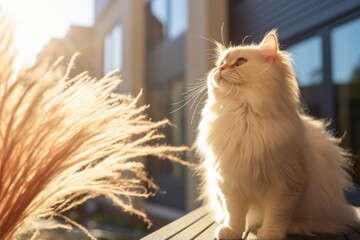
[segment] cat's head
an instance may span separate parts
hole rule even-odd
[[[216,65],[210,73],[208,79],[208,89],[210,97],[217,99],[221,99],[238,98],[251,100],[254,99],[258,101],[269,101],[277,95],[284,95],[284,101],[298,101],[298,87],[294,75],[292,67],[290,54],[279,49],[278,39],[276,30],[272,30],[267,34],[259,44],[243,45],[226,48],[222,45],[218,45],[217,52],[218,57],[216,63]]]

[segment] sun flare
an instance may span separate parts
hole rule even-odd
[[[89,26],[92,25],[93,5],[92,0],[78,0],[74,1],[68,0],[34,0],[30,1],[26,0],[0,0],[0,14],[4,14],[10,16],[15,25],[15,44],[19,53],[16,65],[32,64],[35,59],[36,55],[50,39],[56,37],[60,38],[64,36],[71,24],[85,25]]]

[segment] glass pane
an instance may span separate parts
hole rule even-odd
[[[171,121],[176,127],[177,128],[172,128],[172,144],[176,145],[180,145],[185,143],[185,137],[184,135],[185,131],[184,127],[185,123],[185,107],[183,107],[171,113],[170,117]],[[178,104],[174,104],[182,101],[182,100],[184,88],[184,82],[182,78],[178,78],[180,79],[176,79],[171,82],[171,103],[175,105],[174,106],[174,108],[178,108]]]
[[[323,95],[323,90],[322,86],[323,78],[323,62],[322,57],[323,53],[322,48],[322,38],[319,36],[316,36],[306,39],[288,47],[287,49],[292,55],[294,61],[294,65],[295,71],[300,88],[301,92],[302,100],[307,109],[306,110],[310,115],[317,117],[322,117],[322,109],[321,107]]]
[[[150,3],[150,10],[153,15],[163,27],[164,33],[169,39],[174,39],[180,35],[186,30],[188,17],[187,14],[188,10],[187,9],[187,0],[152,0]]]
[[[163,28],[164,34],[167,27],[168,19],[168,15],[167,0],[151,0],[150,5],[151,12],[156,19],[160,22],[163,27]]]
[[[183,33],[187,28],[187,17],[188,19],[187,12],[187,0],[170,0],[171,6],[170,13],[171,11],[170,18],[168,29],[168,34],[169,38],[173,39],[177,37]]]
[[[158,121],[162,120],[166,117],[165,104],[164,99],[166,99],[166,92],[167,90],[166,85],[162,85],[158,86],[150,87],[149,86],[147,94],[148,95],[147,102],[151,105],[148,109],[148,113],[153,121]],[[169,161],[157,161],[152,157],[148,157],[147,166],[148,172],[153,176],[163,175],[169,171]],[[167,135],[166,130],[162,129],[162,132]]]
[[[121,25],[117,25],[105,36],[104,43],[104,74],[106,74],[116,69],[120,69],[122,68],[123,60],[123,29]]]
[[[311,86],[315,85],[319,85],[323,80],[323,72],[322,49],[322,40],[320,36],[314,36],[293,45],[286,49],[292,54],[295,64],[295,70],[297,77],[298,82],[301,87]]]
[[[340,136],[344,135],[343,144],[347,147],[351,149],[353,153],[360,154],[360,49],[358,46],[360,42],[360,18],[359,18],[334,28],[331,32],[331,47],[332,59],[331,63],[332,71],[332,80],[335,84],[334,89],[335,94],[336,129]]]
[[[160,161],[151,157],[147,157],[147,168],[150,177],[154,179],[161,189],[161,190],[166,191],[166,194],[158,194],[154,197],[149,199],[151,202],[172,208],[181,210],[185,210],[186,205],[185,176],[186,171],[185,167],[179,164],[175,164],[169,161]],[[167,138],[163,140],[172,145],[183,144],[184,138],[183,117],[184,111],[179,111],[174,115],[170,115],[170,104],[174,101],[179,101],[178,95],[183,88],[183,78],[177,78],[168,82],[170,83],[150,87],[147,94],[148,98],[148,103],[150,103],[149,114],[154,121],[161,120],[165,118],[170,118],[173,124],[177,125],[177,128],[172,127],[168,127],[160,131],[165,134]]]
[[[171,144],[177,146],[185,144],[185,131],[186,133],[185,124],[185,107],[184,107],[174,112],[170,115],[171,122],[177,127],[171,127]],[[171,103],[177,103],[181,101],[184,88],[184,82],[183,78],[179,78],[171,81]],[[177,178],[185,177],[185,169],[183,165],[177,164],[172,164],[172,177]]]
[[[360,61],[360,50],[359,46],[360,42],[360,18],[350,22],[342,25],[333,29],[331,33],[331,44],[332,58],[332,72],[333,82],[337,84],[344,84],[354,80],[355,77],[358,76],[358,71],[356,74],[356,70],[359,71]]]

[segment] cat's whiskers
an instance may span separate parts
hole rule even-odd
[[[236,79],[238,83],[236,84],[239,85],[243,85],[247,82],[244,81],[243,75],[242,77],[239,73],[235,72],[236,76]]]
[[[242,40],[242,45],[246,45],[245,42],[246,39],[253,36],[250,35],[245,36]]]
[[[231,84],[231,88],[230,89],[225,95],[226,96],[228,96],[231,92],[234,86],[234,84]]]
[[[195,86],[201,86],[205,84],[206,84],[206,80],[200,80],[202,81],[191,83],[187,83],[188,86],[185,86],[186,89],[191,88]]]
[[[222,79],[226,82],[232,85],[243,85],[242,78],[237,72],[228,72],[227,74],[222,76]]]
[[[195,101],[198,97],[204,90],[202,90],[197,93],[193,93],[195,94],[193,95],[189,98],[188,99],[186,98],[183,100],[177,103],[176,103],[172,105],[181,104],[182,102],[186,102],[184,103],[179,107],[169,113],[174,113],[178,111],[184,107],[190,102],[193,100]]]
[[[236,93],[234,97],[237,97],[239,92],[239,87],[237,87],[237,89]]]
[[[196,101],[199,97],[201,94],[201,93],[205,91],[206,92],[205,90],[207,90],[207,88],[205,85],[202,90],[201,88],[199,94],[198,93],[192,104],[190,107],[190,109],[192,109]]]
[[[189,98],[186,97],[182,100],[178,102],[174,103],[170,104],[172,105],[175,105],[182,104],[181,106],[170,112],[171,113],[173,113],[179,110],[188,104],[196,95],[193,96]]]
[[[195,105],[195,108],[193,112],[191,120],[191,124],[192,124],[195,114],[196,111],[202,101],[207,93],[207,86],[206,81],[201,81],[197,83],[192,83],[193,86],[190,86],[184,87],[188,89],[181,95],[185,95],[184,99],[172,105],[181,104],[183,104],[181,106],[170,112],[172,113],[176,112],[184,107],[192,101],[193,101],[190,107],[190,110],[194,108]]]
[[[200,104],[203,100],[206,95],[207,95],[207,91],[206,90],[203,94],[203,95],[198,102],[193,112],[191,120],[191,125],[192,125],[196,111]]]
[[[198,91],[203,90],[201,89],[205,86],[198,86],[194,87],[186,89],[186,91],[180,94],[185,96],[184,99],[188,99],[194,95],[196,95]],[[184,101],[183,99],[182,101]]]
[[[179,95],[185,95],[184,99],[178,102],[171,104],[172,105],[177,105],[189,100],[193,98],[200,90],[201,92],[203,87],[204,87],[203,83],[197,86],[185,87],[187,90]]]

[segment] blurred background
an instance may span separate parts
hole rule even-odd
[[[258,42],[271,28],[278,28],[281,48],[293,53],[298,81],[301,88],[303,102],[310,114],[319,118],[331,119],[330,127],[338,137],[344,136],[343,145],[354,153],[354,183],[359,181],[360,128],[360,1],[348,0],[327,0],[323,1],[299,0],[195,0],[30,0],[0,0],[1,11],[13,16],[18,27],[16,33],[19,52],[18,65],[39,63],[45,61],[54,61],[60,56],[64,56],[66,64],[75,52],[80,52],[73,75],[85,71],[98,78],[115,69],[120,69],[123,81],[116,91],[137,95],[142,88],[144,92],[142,102],[151,105],[148,112],[153,120],[169,119],[178,127],[163,129],[168,143],[174,145],[193,145],[201,107],[202,95],[180,109],[186,87],[199,83],[213,66],[212,60],[214,44],[210,40],[235,44]],[[146,164],[149,174],[164,192],[145,201],[139,202],[139,207],[147,212],[155,225],[149,229],[139,220],[121,212],[104,199],[91,200],[77,210],[69,212],[69,216],[81,223],[100,239],[138,239],[198,207],[197,196],[198,179],[194,173],[183,166],[148,158]],[[71,233],[57,232],[57,239],[80,239],[81,232],[75,231]],[[359,191],[354,191],[347,194],[351,203],[360,205]],[[198,160],[190,153],[186,158],[194,163]]]

